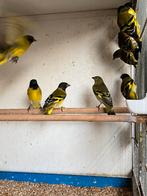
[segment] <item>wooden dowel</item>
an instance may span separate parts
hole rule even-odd
[[[136,122],[136,117],[129,115],[120,114],[116,115],[110,115],[104,114],[106,115],[98,114],[90,114],[92,115],[86,114],[82,115],[76,114],[78,115],[68,114],[61,114],[43,115],[39,115],[41,114],[36,115],[26,114],[22,115],[16,114],[0,114],[0,121],[80,121],[97,122]]]
[[[65,113],[70,114],[70,113],[75,114],[85,114],[94,113],[92,114],[97,113],[95,114],[99,113],[103,113],[105,112],[104,108],[100,108],[99,112],[98,110],[95,106],[95,108],[64,108],[63,111],[63,113],[60,108],[56,108],[53,110],[53,114],[67,114]],[[42,112],[38,109],[33,109],[28,112],[27,109],[0,109],[0,114],[42,114]],[[117,113],[127,113],[129,112],[127,107],[115,107],[114,110]]]
[[[136,117],[136,123],[147,123],[147,114],[146,116],[142,115],[138,115],[134,117]]]

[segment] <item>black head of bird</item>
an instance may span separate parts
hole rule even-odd
[[[38,87],[38,84],[36,79],[32,79],[30,82],[30,83],[29,87],[35,89],[39,88]]]
[[[71,85],[69,85],[69,84],[65,82],[61,82],[58,87],[59,88],[63,89],[64,90]]]
[[[38,41],[33,37],[34,36],[28,35],[23,36],[30,42],[28,43],[33,43],[34,41]]]
[[[122,74],[120,77],[122,80],[126,78],[130,78],[130,76],[129,75],[125,73],[126,74]]]
[[[91,78],[96,82],[94,83],[102,83],[103,81],[103,79],[99,76],[95,76]]]

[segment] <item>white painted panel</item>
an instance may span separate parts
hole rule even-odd
[[[120,75],[129,70],[129,66],[123,64],[120,60],[112,61],[112,52],[117,48],[116,39],[117,30],[115,13],[111,12],[99,12],[79,14],[63,14],[48,16],[40,16],[32,18],[35,22],[35,24],[29,33],[33,34],[38,41],[34,43],[25,55],[20,60],[18,64],[9,64],[0,67],[0,93],[1,95],[0,108],[17,108],[28,107],[27,102],[26,91],[30,79],[37,78],[40,85],[43,91],[43,102],[62,80],[67,82],[72,85],[67,90],[68,95],[64,103],[64,107],[89,107],[99,105],[91,89],[93,83],[92,76],[99,75],[103,77],[112,94],[115,106],[126,104],[120,92]],[[5,170],[56,173],[88,174],[125,176],[129,174],[131,170],[131,150],[129,126],[125,123],[104,123],[48,122],[0,122],[0,169]]]
[[[20,15],[37,14],[53,13],[60,12],[82,11],[88,10],[105,9],[111,9],[115,8],[128,1],[126,0],[102,0],[104,1],[98,0],[52,0],[22,0],[24,1],[16,0],[1,0],[0,3],[0,16]]]

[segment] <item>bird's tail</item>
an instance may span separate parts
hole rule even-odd
[[[111,109],[105,108],[105,112],[109,115],[115,115],[116,114],[113,109]]]
[[[43,108],[44,114],[51,115],[54,108],[52,107],[50,108]]]
[[[115,115],[117,114],[113,111],[115,110],[112,110],[108,112],[108,115]]]
[[[41,103],[39,102],[33,102],[32,105],[34,109],[40,109],[41,107]]]

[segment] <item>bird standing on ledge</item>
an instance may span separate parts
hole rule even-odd
[[[107,87],[106,86],[103,80],[100,76],[96,76],[91,78],[94,79],[94,83],[95,82],[92,88],[93,88],[93,91],[97,99],[99,100],[100,104],[98,107],[99,108],[101,104],[104,104],[106,108],[106,112],[110,115],[114,115],[116,113],[113,110],[113,104],[112,99]]]
[[[35,109],[37,109],[41,108],[41,106],[42,92],[38,84],[36,79],[32,79],[30,82],[29,87],[27,91],[28,98],[30,102],[30,104],[28,108],[28,112],[31,108],[31,107]]]
[[[61,82],[58,87],[46,100],[43,107],[44,114],[48,114],[48,115],[52,114],[52,112],[55,107],[59,107],[63,102],[66,97],[66,88],[70,86],[69,84],[65,82]]]

